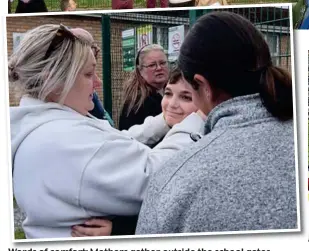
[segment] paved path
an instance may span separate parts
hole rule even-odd
[[[22,223],[25,218],[25,214],[19,209],[17,205],[15,206],[14,207],[14,230],[16,231],[18,229],[22,229]]]

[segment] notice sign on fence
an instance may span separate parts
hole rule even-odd
[[[182,25],[180,26],[171,27],[169,28],[168,45],[168,60],[171,61],[176,61],[178,57],[181,45],[184,39],[185,32],[185,28],[184,25]]]
[[[135,66],[135,29],[130,29],[122,31],[122,48],[123,56],[122,54],[123,62],[123,70],[126,71],[133,71]]]
[[[144,46],[153,43],[153,30],[152,25],[146,25],[148,26],[144,26],[137,28],[137,40],[138,50]]]
[[[17,48],[19,45],[25,34],[26,33],[19,33],[13,32],[13,51],[14,53],[17,49]]]

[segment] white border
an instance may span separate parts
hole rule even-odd
[[[138,239],[164,237],[210,236],[242,235],[254,234],[287,233],[295,233],[301,231],[301,220],[299,194],[299,170],[298,159],[299,155],[298,153],[297,126],[295,74],[294,61],[294,40],[293,31],[292,8],[292,3],[280,3],[276,4],[249,4],[241,5],[215,6],[190,7],[164,8],[144,9],[146,8],[125,10],[95,10],[85,11],[63,12],[30,13],[28,14],[7,14],[6,17],[38,16],[50,16],[98,14],[116,13],[139,12],[166,11],[209,9],[219,9],[242,8],[267,7],[285,7],[289,8],[290,30],[291,65],[291,69],[293,90],[294,136],[295,158],[296,191],[297,193],[297,222],[298,228],[294,229],[264,230],[233,231],[213,232],[184,233],[166,234],[138,235],[116,236],[105,236],[91,237],[75,238],[71,237],[67,238],[51,238],[29,239],[25,239],[15,240],[14,235],[14,219],[13,196],[12,175],[9,175],[10,192],[11,224],[11,241],[14,243],[28,243],[70,241],[101,240]],[[6,19],[4,23],[6,32],[4,36],[5,40],[5,73],[7,77],[8,57],[7,52],[7,38]],[[11,160],[11,144],[10,140],[7,140],[9,154],[8,158],[10,170],[12,165]],[[9,108],[9,93],[8,80],[5,81],[7,91],[6,104]],[[9,113],[7,109],[6,117],[7,119],[7,127],[8,135],[10,135],[10,130]]]
[[[82,10],[74,11],[52,12],[29,13],[16,13],[6,14],[6,17],[30,16],[47,16],[66,15],[70,15],[103,14],[121,13],[140,12],[153,12],[162,11],[162,12],[166,11],[189,10],[193,10],[216,9],[221,9],[240,8],[244,8],[267,7],[286,7],[291,9],[293,4],[291,3],[268,3],[266,4],[250,4],[232,5],[210,6],[187,7],[183,7],[161,8],[144,8],[128,9],[110,10],[112,9],[104,10]],[[292,14],[290,18],[292,24]]]

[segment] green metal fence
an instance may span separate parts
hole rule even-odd
[[[78,10],[111,9],[111,4],[112,0],[74,0],[77,2],[77,6]],[[250,4],[271,3],[280,3],[287,2],[285,3],[295,2],[295,3],[299,0],[227,0],[228,4],[232,5],[235,4]],[[60,11],[60,0],[45,0],[45,2],[49,11]],[[146,0],[134,0],[134,8],[146,8]],[[17,5],[18,0],[15,0],[12,4],[11,8],[11,12],[14,13]],[[157,4],[156,6],[160,7],[159,0],[157,0]]]
[[[290,60],[291,56],[290,35],[290,23],[289,12],[288,8],[282,7],[281,8],[275,7],[270,7],[266,8],[241,8],[243,9],[236,8],[225,10],[239,14],[245,17],[251,21],[264,35],[264,37],[268,43],[271,52],[272,58],[274,64],[285,68],[290,70],[291,64]],[[216,10],[201,10],[195,11],[190,12],[190,24],[193,24],[196,20],[196,19],[202,15],[212,11],[223,11],[218,9]]]
[[[135,53],[138,49],[139,45],[138,37],[140,33],[148,34],[151,26],[152,40],[151,42],[161,44],[168,53],[169,33],[169,28],[184,25],[185,33],[193,23],[202,15],[210,11],[231,11],[239,14],[250,20],[264,35],[269,45],[271,52],[274,64],[279,65],[291,71],[290,29],[290,25],[289,12],[288,8],[261,7],[259,8],[234,8],[223,10],[196,10],[164,11],[129,13],[116,13],[103,15],[102,37],[103,49],[103,71],[104,93],[104,105],[111,114],[117,125],[121,107],[121,98],[123,83],[128,78],[134,64]],[[106,51],[105,43],[110,44],[110,52]],[[133,29],[135,33],[133,36],[128,35]],[[107,21],[110,25],[104,25]],[[173,64],[172,60],[169,64]]]

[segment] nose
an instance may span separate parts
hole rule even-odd
[[[169,106],[172,108],[177,108],[179,106],[178,99],[174,96],[170,99],[169,104]]]
[[[100,89],[102,85],[102,81],[101,80],[95,72],[93,83],[93,88],[96,89]]]
[[[161,70],[162,68],[163,67],[159,64],[161,63],[157,63],[156,68],[156,70]]]

